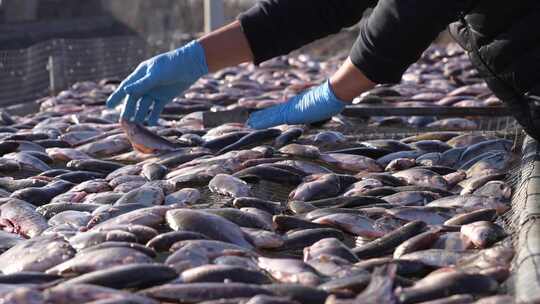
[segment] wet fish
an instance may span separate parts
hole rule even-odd
[[[435,267],[448,267],[456,265],[460,260],[471,256],[474,253],[466,252],[451,251],[444,249],[427,249],[425,250],[420,250],[409,253],[401,256],[401,259],[413,261],[420,262],[427,265]]]
[[[97,250],[95,250],[79,253],[72,258],[47,270],[45,273],[61,275],[66,277],[75,276],[86,273],[92,272],[98,270],[109,269],[110,267],[122,265],[142,263],[153,263],[152,259],[148,256],[134,249],[118,247],[113,247]]]
[[[175,150],[181,147],[181,145],[173,143],[162,137],[151,132],[146,128],[139,124],[129,122],[125,120],[121,120],[120,123],[121,126],[134,149],[142,153],[150,154],[158,152],[171,151]]]
[[[46,219],[36,211],[34,206],[24,201],[17,199],[10,199],[5,203],[0,206],[0,228],[9,232],[19,234],[27,238],[31,238],[40,235],[48,226]]]
[[[441,189],[445,190],[448,189],[448,183],[443,177],[436,173],[430,170],[415,168],[397,172],[392,175],[404,179],[410,184],[421,186],[427,186]]]
[[[419,234],[407,240],[395,248],[393,255],[394,258],[398,259],[405,254],[419,250],[427,249],[431,247],[439,237],[439,234],[437,230],[427,231]]]
[[[165,222],[165,213],[172,208],[165,206],[158,206],[143,208],[139,207],[141,206],[137,204],[134,206],[130,206],[131,211],[124,213],[120,212],[121,214],[101,222],[97,224],[91,220],[88,225],[92,227],[92,229],[105,229],[108,227],[113,227],[119,225],[126,225],[133,224],[157,228]]]
[[[254,256],[254,253],[250,250],[244,247],[220,241],[208,240],[186,240],[182,241],[179,241],[173,244],[169,250],[173,253],[166,258],[165,264],[173,267],[180,273],[185,270],[198,266],[210,264],[215,259],[225,256],[245,256],[249,257]]]
[[[363,259],[367,258],[374,257],[382,253],[387,252],[393,250],[402,243],[414,236],[422,232],[422,231],[426,226],[425,222],[417,221],[413,221],[393,231],[362,246],[354,248],[353,251],[357,256],[358,258]]]
[[[459,214],[447,220],[444,224],[449,226],[456,225],[460,226],[468,224],[479,221],[492,221],[496,216],[496,209],[479,209],[474,211],[466,213]]]
[[[294,231],[289,233],[285,235],[284,243],[281,250],[289,250],[302,249],[313,244],[322,239],[329,238],[336,238],[340,240],[344,239],[343,233],[339,230],[331,228],[313,228],[307,229]]]
[[[461,226],[461,233],[469,239],[476,246],[480,248],[485,248],[491,245],[506,236],[506,234],[502,228],[495,224],[491,222],[487,221],[479,221]]]
[[[367,304],[373,303],[382,304],[390,304],[397,303],[397,300],[393,292],[393,288],[396,271],[396,265],[391,265],[384,267],[376,268],[373,272],[370,283],[364,291],[356,297],[356,300],[361,301]]]
[[[223,281],[244,283],[261,284],[270,283],[270,279],[261,272],[243,268],[242,267],[225,265],[205,265],[192,268],[181,273],[179,280],[183,283],[191,283],[214,282],[223,282]]]
[[[119,163],[110,161],[99,160],[93,159],[76,159],[68,162],[66,165],[69,168],[74,168],[72,169],[91,171],[101,173],[108,174],[115,171],[115,170],[120,169],[123,165]]]
[[[258,264],[260,268],[266,271],[276,280],[283,283],[297,283],[308,286],[316,286],[322,281],[316,270],[307,264],[300,260],[294,259],[282,259],[259,257],[258,260]]]
[[[251,297],[257,295],[271,295],[273,293],[256,284],[236,283],[191,283],[189,284],[165,284],[140,291],[140,294],[162,301],[181,303],[196,303],[205,301],[221,299]]]
[[[265,164],[261,164],[238,171],[233,176],[248,182],[257,182],[260,180],[265,180],[283,184],[297,185],[301,183],[303,176],[291,171],[283,169],[270,165]]]
[[[238,208],[253,207],[267,212],[271,214],[277,214],[282,212],[284,208],[280,205],[282,204],[278,202],[269,201],[253,197],[240,197],[234,199],[233,204],[234,207]]]
[[[86,303],[101,304],[124,303],[151,304],[158,304],[156,300],[150,298],[120,290],[89,284],[61,284],[48,289],[44,293],[45,297],[52,300],[56,303]]]
[[[379,172],[383,170],[379,164],[375,160],[368,157],[358,155],[339,153],[332,153],[328,154],[321,154],[320,159],[325,162],[326,162],[335,166],[339,169],[343,170],[357,173],[362,171],[375,172]]]
[[[160,205],[164,203],[165,197],[162,189],[157,187],[143,186],[144,187],[137,188],[126,193],[117,200],[114,204],[116,206],[127,204],[139,204],[147,206]]]
[[[75,251],[64,238],[58,235],[42,235],[19,243],[9,249],[0,255],[0,269],[3,274],[14,274],[23,271],[32,271],[43,272],[53,267],[70,259],[75,255]]]
[[[405,288],[398,294],[399,300],[403,303],[416,303],[422,301],[432,300],[458,294],[488,294],[496,292],[498,288],[498,283],[491,278],[481,275],[469,274],[457,271],[450,271],[431,275],[417,282],[413,287]]]
[[[150,264],[139,263],[133,264],[116,266],[106,269],[90,272],[68,280],[62,283],[65,284],[90,284],[118,289],[123,289],[130,288],[139,289],[162,284],[177,278],[178,275],[174,269],[165,265],[157,264]],[[139,274],[144,273],[144,275]]]
[[[441,225],[450,218],[452,214],[443,212],[436,208],[424,207],[397,207],[387,211],[388,214],[394,217],[399,219],[408,221],[412,221],[416,220],[424,222],[429,225]]]
[[[294,127],[288,129],[274,139],[273,145],[278,149],[284,146],[300,137],[303,133],[303,129]]]
[[[485,184],[474,191],[472,194],[482,196],[488,196],[508,200],[511,198],[512,192],[512,188],[508,184],[503,181],[490,181]]]
[[[308,247],[305,247],[303,253],[304,261],[308,261],[315,258],[323,256],[333,256],[341,258],[352,263],[358,262],[358,259],[354,253],[343,243],[339,239],[335,238],[326,238],[319,241]]]
[[[355,214],[338,213],[317,218],[313,222],[324,225],[327,225],[341,230],[348,233],[366,238],[376,238],[382,236],[384,232],[376,229],[374,226],[374,221],[363,215]]]
[[[6,251],[12,247],[18,244],[23,242],[25,240],[21,236],[11,233],[3,231],[0,231],[0,253],[2,253]]]
[[[357,181],[357,179],[351,176],[346,175],[328,174],[318,176],[314,176],[313,179],[306,181],[298,186],[295,190],[290,193],[289,198],[291,200],[295,200],[306,201],[313,200],[335,196],[344,191],[351,185]]]
[[[434,249],[443,249],[449,251],[458,251],[458,252],[467,250],[473,248],[472,242],[466,237],[459,232],[448,232],[442,234],[433,244],[431,248]]]
[[[186,204],[190,205],[195,204],[200,200],[201,196],[200,191],[196,189],[192,188],[184,188],[172,193],[165,196],[164,205],[179,204]]]
[[[33,155],[23,152],[19,152],[15,153],[11,153],[3,155],[3,158],[17,162],[21,166],[23,170],[27,170],[41,172],[46,171],[51,169],[49,165]]]
[[[246,241],[240,228],[235,224],[220,216],[205,212],[193,210],[181,209],[177,209],[175,210],[171,210],[166,213],[166,221],[171,228],[176,231],[183,230],[191,231],[200,233],[211,239],[227,242],[250,249],[253,247]]]
[[[277,129],[267,129],[263,130],[257,130],[250,133],[244,136],[237,141],[219,150],[216,154],[223,154],[234,150],[238,150],[247,146],[259,144],[273,139],[281,135],[281,131]]]
[[[468,161],[482,154],[487,152],[500,151],[510,151],[512,144],[511,140],[501,139],[492,139],[494,140],[489,140],[478,143],[467,147],[465,151],[462,153],[458,164],[462,165]]]
[[[220,208],[218,209],[206,209],[203,211],[213,214],[218,215],[236,224],[241,227],[259,229],[268,230],[272,230],[272,223],[271,218],[263,217],[259,216],[258,214],[246,212],[233,208]]]
[[[461,209],[468,212],[480,209],[495,209],[497,212],[497,214],[501,214],[510,208],[507,204],[496,198],[482,196],[472,195],[460,195],[444,197],[433,201],[427,204],[426,206],[431,207],[435,207],[456,208]]]
[[[241,197],[250,196],[250,188],[247,183],[233,176],[224,174],[217,174],[208,184],[209,189],[213,192],[234,197]]]
[[[62,180],[58,180],[41,187],[34,187],[21,189],[14,192],[9,197],[16,199],[23,200],[32,204],[35,206],[41,206],[47,204],[58,195],[62,194],[66,192],[72,188],[74,184],[70,182]]]

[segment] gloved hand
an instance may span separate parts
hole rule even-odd
[[[293,97],[286,102],[251,114],[247,122],[248,126],[255,129],[261,129],[283,124],[301,124],[317,122],[327,119],[341,112],[347,103],[338,99],[333,92],[328,81],[318,87],[312,88]]]
[[[149,125],[155,125],[166,104],[189,87],[202,76],[208,73],[208,68],[203,47],[197,41],[193,41],[178,49],[158,55],[142,62],[119,86],[107,100],[107,107],[113,108],[119,104],[127,97],[121,116],[124,119],[140,123],[147,121]]]

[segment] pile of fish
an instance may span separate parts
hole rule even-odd
[[[160,120],[160,126],[148,128],[119,119],[118,111],[106,109],[103,102],[116,87],[117,81],[81,82],[53,97],[42,99],[40,113],[19,117],[0,112],[0,299],[5,303],[281,303],[286,304],[311,303],[513,303],[505,288],[511,273],[510,264],[514,253],[508,234],[500,224],[501,216],[510,208],[511,187],[504,181],[516,158],[511,140],[484,135],[451,131],[430,132],[400,139],[361,140],[351,134],[309,126],[285,126],[255,131],[235,122],[208,129],[204,126],[200,111],[250,105],[261,107],[278,102],[274,94],[286,95],[309,86],[332,61],[316,63],[301,56],[284,61],[280,58],[258,69],[249,66],[208,76],[166,109],[168,114],[184,115],[175,120]],[[437,77],[427,77],[439,69],[435,61],[428,72],[407,74],[426,90],[444,86]],[[462,81],[474,78],[463,71],[464,63],[448,74]],[[461,60],[462,54],[448,57],[450,63]],[[282,67],[300,65],[302,72]],[[431,50],[426,58],[442,56]],[[446,84],[445,90],[459,84]]]

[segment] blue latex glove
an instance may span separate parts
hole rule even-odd
[[[169,52],[158,55],[142,62],[119,86],[116,91],[111,94],[107,101],[107,106],[111,108],[115,107],[127,98],[120,117],[124,119],[140,123],[147,121],[149,125],[155,125],[165,105],[189,87],[202,76],[208,73],[208,68],[203,48],[198,41],[193,41],[183,47]]]
[[[286,102],[251,114],[247,122],[248,126],[255,129],[261,129],[283,124],[301,124],[317,122],[330,118],[342,111],[346,103],[338,99],[333,92],[327,80],[325,83],[317,87],[312,88],[293,97]]]

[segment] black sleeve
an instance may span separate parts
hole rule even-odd
[[[254,56],[254,63],[257,64],[274,57],[285,54],[315,40],[336,32],[345,27],[351,26],[360,20],[365,9],[373,6],[378,2],[375,0],[265,0],[258,3],[239,17],[242,29],[247,38]]]
[[[360,34],[351,51],[350,57],[355,66],[359,68],[371,81],[378,83],[396,83],[400,81],[402,75],[411,64],[417,61],[421,54],[448,24],[458,19],[461,12],[466,12],[474,1],[468,0],[380,0],[370,16],[361,21]]]

